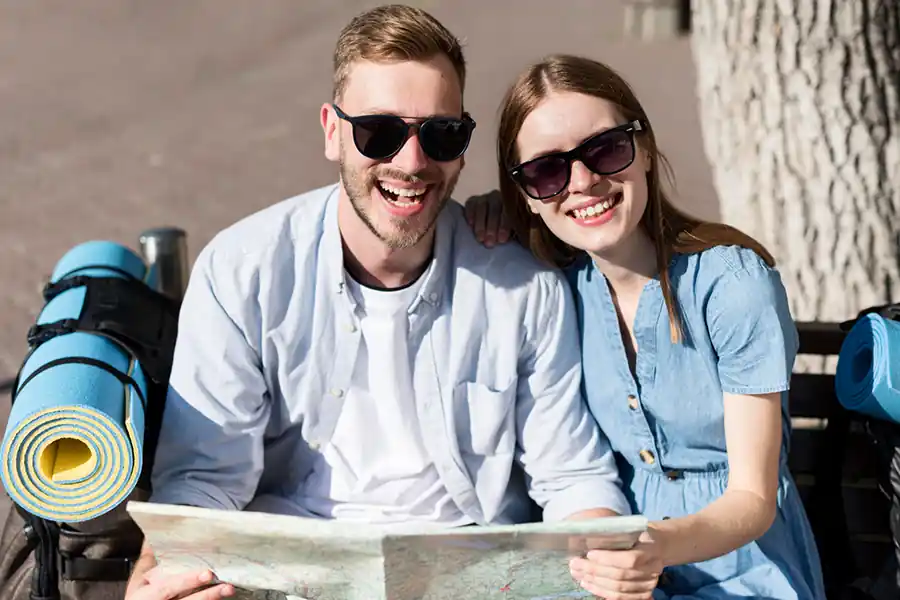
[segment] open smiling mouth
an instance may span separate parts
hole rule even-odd
[[[423,211],[427,205],[431,190],[434,188],[434,184],[419,184],[408,187],[394,185],[378,180],[375,187],[384,201],[384,205],[388,213],[397,218],[409,218]]]
[[[611,211],[623,201],[624,197],[622,192],[618,192],[611,198],[600,200],[592,205],[569,211],[566,213],[569,217],[581,222],[595,222],[608,220],[612,215]]]
[[[383,182],[379,181],[375,184],[380,193],[385,200],[400,207],[407,208],[421,203],[432,186],[428,185],[423,187],[407,188],[403,188],[392,186]]]

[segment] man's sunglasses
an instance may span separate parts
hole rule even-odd
[[[578,160],[594,173],[605,176],[621,172],[633,163],[635,156],[634,134],[645,130],[641,121],[635,120],[625,124],[602,132],[588,139],[570,151],[547,154],[522,163],[510,169],[509,173],[514,182],[529,196],[537,200],[546,200],[559,194],[567,188],[570,182],[572,161]]]
[[[409,138],[410,130],[414,130],[423,151],[430,159],[440,162],[452,161],[460,157],[467,150],[476,122],[465,112],[462,119],[446,117],[431,117],[416,123],[409,123],[399,116],[391,115],[365,115],[353,117],[347,115],[336,105],[332,105],[338,117],[350,123],[352,127],[354,144],[361,154],[373,160],[387,159],[399,152]]]

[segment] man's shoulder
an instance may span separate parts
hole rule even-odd
[[[487,247],[477,240],[471,227],[466,220],[463,207],[455,202],[450,202],[445,210],[447,219],[453,234],[455,261],[457,266],[478,269],[514,268],[534,274],[547,272],[552,273],[558,272],[556,268],[540,261],[521,245],[513,241],[491,247]]]
[[[284,252],[291,256],[302,254],[304,247],[312,248],[323,228],[326,208],[329,200],[337,191],[337,184],[331,184],[285,199],[249,215],[221,230],[212,238],[202,252],[207,255],[214,254],[230,261],[242,261],[265,257],[271,258],[273,254]]]
[[[450,202],[445,210],[449,228],[452,232],[454,251],[455,270],[469,272],[481,278],[490,286],[508,289],[532,289],[565,284],[565,278],[559,269],[536,258],[531,252],[515,241],[511,241],[488,248],[478,241],[466,219],[463,207],[455,202]]]

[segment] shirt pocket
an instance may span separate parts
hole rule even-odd
[[[454,390],[454,404],[456,420],[457,438],[462,453],[488,456],[511,453],[515,450],[516,439],[515,404],[517,387],[515,380],[500,389],[477,382],[464,382],[457,385]]]

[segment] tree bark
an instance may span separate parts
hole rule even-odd
[[[696,63],[704,145],[712,168],[723,219],[761,241],[776,256],[796,320],[839,321],[854,317],[859,310],[875,304],[900,300],[900,95],[900,2],[896,0],[693,0],[692,5],[692,47]]]

